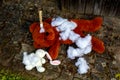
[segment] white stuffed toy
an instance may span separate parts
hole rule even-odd
[[[32,53],[28,55],[27,52],[24,52],[23,55],[23,63],[25,66],[26,71],[27,70],[32,70],[35,66],[37,70],[37,71],[42,72],[46,71],[45,70],[45,68],[41,66],[43,65],[41,64],[45,64],[46,60],[45,61],[44,57],[46,53],[46,52],[40,49],[38,50],[34,53]]]
[[[61,62],[59,60],[55,60],[53,61],[51,57],[48,53],[48,52],[45,51],[41,49],[39,49],[34,53],[32,53],[28,55],[27,52],[24,52],[23,55],[23,63],[25,66],[26,71],[27,70],[31,70],[36,67],[36,68],[38,72],[44,72],[45,70],[45,69],[42,65],[46,63],[46,62],[45,58],[44,60],[45,54],[50,61],[50,64],[55,65],[59,65]]]

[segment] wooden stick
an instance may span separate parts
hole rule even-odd
[[[40,9],[39,14],[40,24],[43,24],[42,19],[42,11]]]
[[[42,16],[42,11],[40,9],[39,13],[40,25],[40,29],[41,27],[40,32],[40,33],[45,32],[44,28],[43,27]]]

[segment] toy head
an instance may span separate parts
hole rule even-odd
[[[56,32],[54,28],[49,24],[45,22],[43,23],[45,31],[46,32],[41,33],[39,32],[40,30],[40,24],[36,22],[34,23],[30,26],[30,31],[32,34],[32,35],[34,42],[34,47],[37,48],[41,48],[50,47],[53,43],[55,41],[55,37],[56,33],[54,32]]]

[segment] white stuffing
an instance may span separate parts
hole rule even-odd
[[[92,49],[91,45],[86,46],[88,47],[81,49],[83,48],[74,48],[70,46],[69,47],[67,51],[67,54],[68,58],[73,59],[75,59],[75,57],[80,57],[84,55],[85,54],[86,54],[90,53]]]
[[[87,72],[89,68],[88,64],[84,58],[78,58],[77,62],[74,64],[78,67],[78,71],[77,69],[78,73],[83,74],[87,73]]]
[[[92,50],[92,45],[91,44],[87,46],[84,50],[84,54],[87,54],[91,52]]]
[[[67,51],[68,57],[68,58],[73,59],[75,59],[75,57],[80,57],[84,55],[85,54],[86,54],[90,53],[92,49],[91,40],[91,36],[89,34],[84,38],[82,38],[77,34],[72,31],[71,32],[72,35],[68,37],[71,37],[69,39],[76,43],[76,44],[78,48],[69,47]]]
[[[73,31],[71,31],[69,35],[69,39],[73,42],[75,42],[80,36],[81,35],[77,34]]]
[[[70,21],[66,21],[64,22],[60,25],[56,27],[60,30],[58,31],[66,31],[68,29],[72,30],[76,28],[77,26],[78,25],[74,22]]]
[[[83,74],[88,72],[86,71],[90,68],[89,67],[87,64],[86,60],[83,58],[81,58],[85,55],[83,54],[87,54],[90,53],[92,49],[91,38],[92,38],[90,34],[89,34],[83,38],[78,34],[77,34],[73,31],[77,26],[77,24],[75,22],[69,21],[66,19],[59,17],[53,19],[51,24],[54,28],[55,25],[57,31],[60,32],[60,36],[59,39],[62,40],[60,39],[65,40],[70,39],[72,42],[76,44],[78,48],[76,48],[69,46],[68,51],[67,49],[67,54],[68,58],[73,59],[77,58],[75,57],[79,57],[79,58],[76,63],[75,65],[78,67],[78,73]]]
[[[83,52],[83,50],[81,50],[78,48],[74,48],[70,46],[69,47],[67,51],[67,54],[68,58],[73,59],[75,59],[75,57],[79,57],[84,55]]]
[[[67,29],[67,30],[60,33],[60,38],[63,40],[67,40],[69,36],[70,32],[70,29]]]
[[[40,33],[46,32],[45,31],[43,27],[43,23],[41,23],[40,26],[41,30],[40,28]]]
[[[69,20],[59,17],[55,18],[54,17],[52,21],[51,24],[53,27],[56,26],[56,29],[59,33],[60,31],[60,36],[62,40],[67,40],[69,38],[71,31],[75,29],[77,26],[77,24],[76,23],[72,21],[67,21]]]
[[[89,33],[88,35],[83,38],[79,37],[77,41],[75,42],[78,47],[83,48],[87,47],[89,43],[90,45],[91,41],[91,37]]]
[[[54,28],[54,26],[59,26],[60,25],[64,22],[68,20],[61,17],[56,17],[58,18],[53,18],[51,24]]]

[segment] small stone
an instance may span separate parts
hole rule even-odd
[[[102,65],[102,67],[106,67],[106,62],[101,63]]]
[[[17,44],[18,42],[17,41],[13,41],[13,44]]]
[[[116,55],[112,56],[116,59],[117,58]]]
[[[116,63],[116,61],[114,61],[111,63],[115,65]]]
[[[111,80],[117,80],[115,78],[111,78]]]

